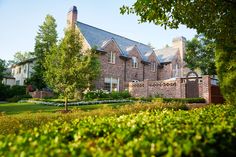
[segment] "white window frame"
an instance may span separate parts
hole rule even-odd
[[[138,61],[137,57],[133,56],[132,59],[132,68],[138,68]]]
[[[116,56],[114,52],[112,51],[111,51],[108,56],[108,63],[115,64],[116,62]]]
[[[119,78],[117,78],[119,79],[115,78],[109,77],[111,78],[106,78],[104,79],[104,83],[109,83],[110,84],[110,88],[109,92],[115,91],[119,91],[119,85],[120,81]],[[115,83],[116,87],[113,86]]]
[[[156,72],[156,62],[151,62],[151,70],[152,72]]]

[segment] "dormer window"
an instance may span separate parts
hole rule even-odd
[[[132,68],[138,68],[138,62],[137,58],[133,56],[132,59]]]
[[[116,58],[115,53],[111,51],[108,56],[108,62],[114,64],[115,64],[115,60]]]
[[[154,72],[156,71],[156,63],[155,62],[151,62],[151,71]]]

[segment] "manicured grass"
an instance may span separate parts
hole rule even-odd
[[[2,112],[6,114],[16,114],[28,112],[34,112],[32,113],[39,112],[55,112],[58,110],[63,110],[64,108],[65,107],[49,106],[41,104],[29,103],[1,103],[0,106],[0,113]],[[104,104],[88,105],[74,106],[70,106],[69,109],[78,109],[78,108],[82,110],[87,111],[96,109],[109,106],[112,107],[116,107],[121,106],[125,104],[131,104],[129,103],[116,103],[112,104]]]

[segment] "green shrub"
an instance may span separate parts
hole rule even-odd
[[[7,85],[0,84],[0,100],[5,100],[10,98],[17,99],[17,97],[20,97],[26,94],[26,86],[23,86],[15,85],[11,87]]]
[[[203,98],[154,98],[153,101],[156,102],[154,101],[163,102],[173,102],[188,103],[205,103],[205,99]]]
[[[233,45],[227,46],[226,46],[228,44],[222,43],[220,44],[225,44],[225,46],[222,46],[222,48],[218,49],[220,48],[217,49],[215,54],[216,56],[216,61],[217,75],[219,79],[219,84],[221,89],[221,93],[222,93],[226,101],[232,104],[236,105],[236,89],[235,91],[236,83],[236,47],[235,42]]]
[[[105,90],[96,90],[94,91],[88,91],[88,92],[83,95],[85,96],[83,96],[85,100],[92,100],[102,98],[108,98],[109,97],[109,93]]]
[[[5,85],[1,83],[0,84],[0,101],[1,101],[5,100],[11,96],[10,93],[10,86]]]
[[[154,99],[151,97],[142,97],[138,99],[141,101],[148,102],[150,102]]]
[[[19,96],[14,96],[5,100],[7,100],[7,102],[17,102],[21,100],[21,97]]]
[[[27,94],[26,93],[26,86],[23,86],[15,85],[11,87],[10,90],[10,97],[19,96]]]
[[[19,95],[17,95],[7,99],[5,99],[9,102],[17,102],[21,100],[26,99],[32,98],[33,97],[27,94],[23,95],[17,96]]]
[[[236,142],[235,130],[236,126],[235,119],[236,111],[234,106],[230,105],[216,105],[189,111],[178,110],[178,111],[162,109],[162,110],[151,108],[155,105],[150,104],[148,105],[123,106],[119,116],[117,112],[110,108],[102,108],[97,114],[88,116],[89,112],[83,112],[79,111],[75,115],[71,114],[65,115],[54,115],[54,117],[40,116],[27,116],[22,120],[16,120],[9,117],[9,121],[6,116],[2,116],[3,122],[0,127],[4,126],[8,129],[10,127],[20,126],[19,130],[13,134],[0,135],[0,156],[14,156],[19,154],[22,156],[175,156],[179,157],[184,156],[210,156],[214,157],[221,156],[236,156],[235,146]],[[137,111],[140,107],[146,107],[147,110]],[[103,112],[107,112],[107,116],[102,116]],[[22,131],[27,127],[32,129]],[[83,113],[88,115],[82,117]],[[128,109],[130,114],[126,114]],[[34,126],[40,123],[40,126]]]
[[[131,97],[131,96],[128,91],[122,91],[120,92],[114,91],[110,93],[108,91],[104,90],[97,90],[93,91],[88,91],[88,92],[84,94],[84,99],[87,100],[102,100],[117,99],[126,99]]]

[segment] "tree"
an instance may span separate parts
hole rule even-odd
[[[5,62],[4,60],[0,59],[0,84],[2,84],[3,76],[4,78],[4,73],[6,69]]]
[[[12,62],[17,63],[22,62],[28,59],[33,58],[32,53],[33,52],[22,52],[18,51],[20,52],[16,52],[14,56],[14,61]]]
[[[67,29],[65,32],[65,36],[59,44],[59,46],[54,45],[53,49],[46,55],[45,60],[45,73],[44,77],[49,86],[56,92],[61,94],[64,98],[65,102],[65,110],[68,111],[67,103],[69,98],[73,97],[76,91],[80,91],[81,92],[91,86],[93,80],[99,75],[100,69],[100,65],[94,51],[87,50],[86,52],[82,52],[82,42],[80,36],[79,31],[75,29]]]
[[[202,35],[196,35],[191,41],[187,41],[186,48],[186,52],[187,52],[184,59],[187,64],[187,67],[192,70],[199,69],[200,69],[202,74],[207,75],[216,75],[215,56],[215,42],[212,40],[208,39]]]
[[[217,73],[220,83],[221,90],[226,100],[232,103],[236,103],[236,89],[235,91],[236,83],[236,17],[236,0],[191,0],[193,1],[185,0],[177,1],[155,0],[137,0],[132,7],[126,6],[121,7],[121,13],[135,14],[140,16],[140,22],[152,22],[155,24],[171,28],[178,28],[180,24],[183,24],[190,28],[196,29],[199,34],[202,33],[209,39],[214,39],[216,43],[216,63]]]
[[[39,30],[35,39],[35,49],[33,54],[36,58],[36,62],[33,68],[34,70],[33,74],[32,72],[32,77],[27,81],[29,82],[34,86],[39,89],[46,87],[46,84],[43,78],[44,73],[45,69],[43,66],[43,65],[45,61],[45,55],[50,52],[50,50],[57,42],[57,33],[56,29],[57,25],[56,26],[56,21],[53,16],[49,15],[47,15],[44,22],[40,27],[39,25]]]

